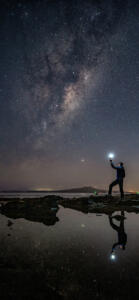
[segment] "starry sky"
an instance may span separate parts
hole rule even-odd
[[[83,186],[92,186],[106,189],[115,175],[108,162],[107,155],[111,151],[116,154],[115,163],[121,161],[125,162],[126,175],[125,186],[126,190],[139,190],[139,103],[138,99],[139,89],[139,40],[138,36],[139,28],[139,5],[137,0],[58,0],[14,1],[1,1],[0,8],[0,33],[1,37],[0,56],[0,173],[0,190],[20,190],[59,189]]]

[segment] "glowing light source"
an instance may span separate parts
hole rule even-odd
[[[113,159],[115,156],[115,154],[111,152],[111,153],[108,154],[108,158],[111,159]]]
[[[116,258],[116,256],[113,252],[110,256],[110,259],[114,261]]]

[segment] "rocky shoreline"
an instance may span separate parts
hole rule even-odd
[[[64,208],[68,208],[80,211],[84,213],[92,213],[111,214],[116,211],[121,211],[123,210],[129,212],[134,212],[139,213],[139,194],[127,194],[124,200],[119,203],[120,198],[119,195],[116,195],[110,199],[107,198],[107,196],[95,196],[76,198],[63,198],[59,196],[51,195],[46,196],[41,198],[32,198],[28,199],[26,198],[22,199],[18,198],[14,199],[2,198],[0,200],[0,213],[5,215],[8,217],[13,219],[22,218],[32,221],[41,222],[47,225],[53,225],[60,220],[58,218],[56,215],[59,209],[59,205],[63,206]]]

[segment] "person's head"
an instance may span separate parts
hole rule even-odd
[[[123,162],[119,162],[119,166],[123,167],[124,163],[123,165]]]

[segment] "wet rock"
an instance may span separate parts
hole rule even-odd
[[[80,211],[84,213],[95,213],[100,214],[102,213],[111,214],[118,209],[119,210],[125,210],[130,212],[133,211],[139,214],[139,195],[135,194],[126,194],[124,200],[119,203],[120,197],[117,193],[116,195],[109,200],[106,195],[95,195],[90,197],[70,198],[63,198],[59,196],[52,195],[48,195],[44,197],[40,198],[22,199],[10,199],[6,202],[2,202],[1,213],[12,219],[23,218],[31,221],[44,223],[46,225],[53,225],[59,221],[57,214],[59,208],[58,206],[59,204],[66,208],[69,208]],[[13,224],[9,223],[9,227]]]
[[[10,218],[15,219],[22,218],[35,222],[40,222],[45,224],[46,225],[53,225],[60,220],[58,218],[56,215],[59,209],[57,204],[56,203],[52,203],[48,201],[43,201],[45,200],[41,198],[39,199],[27,199],[23,202],[15,201],[9,202],[2,208],[1,213],[5,215]],[[13,223],[11,220],[8,220],[8,226],[10,227]]]

